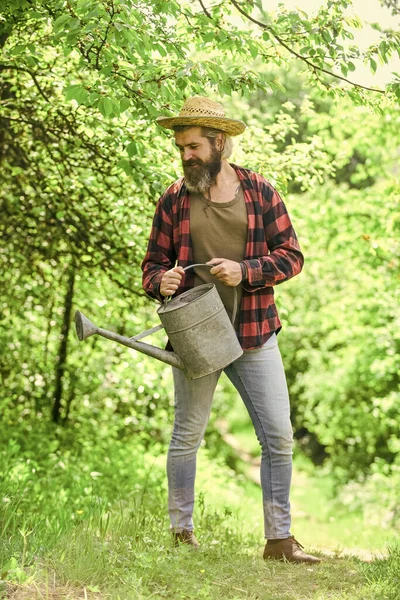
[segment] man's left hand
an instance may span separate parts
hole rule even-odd
[[[225,285],[230,286],[235,286],[239,284],[242,280],[242,271],[239,263],[235,261],[230,260],[223,258],[213,258],[205,264],[210,265],[214,265],[212,269],[210,269],[210,273],[215,276],[220,281]]]

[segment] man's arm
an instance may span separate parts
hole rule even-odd
[[[148,295],[162,302],[163,298],[160,288],[164,274],[165,274],[173,269],[176,261],[175,251],[173,241],[172,212],[171,207],[172,199],[166,192],[160,199],[157,204],[154,216],[146,254],[141,266],[143,271],[142,282],[143,288]],[[166,292],[164,286],[162,292]]]
[[[259,288],[277,285],[293,277],[301,272],[304,262],[304,258],[289,216],[283,201],[276,190],[272,189],[272,197],[269,201],[264,203],[263,212],[263,218],[264,232],[269,251],[268,255],[242,261],[243,271],[245,275],[242,284],[247,291],[252,292]]]

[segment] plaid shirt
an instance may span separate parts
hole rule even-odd
[[[294,230],[282,199],[270,183],[259,174],[232,164],[243,188],[248,217],[248,232],[243,262],[247,270],[247,277],[242,281],[243,293],[240,308],[238,337],[243,349],[254,349],[263,345],[272,333],[282,329],[274,299],[273,286],[283,282],[298,274],[302,268],[304,260]],[[190,196],[183,179],[179,179],[167,189],[157,204],[147,251],[142,264],[143,276],[143,287],[147,294],[160,301],[164,300],[159,291],[161,279],[164,273],[178,264],[183,267],[193,264],[193,251],[190,233]],[[194,286],[194,272],[189,269],[176,293],[177,295]]]

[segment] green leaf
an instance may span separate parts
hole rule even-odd
[[[287,91],[286,90],[285,87],[281,84],[279,80],[277,78],[268,82],[272,88],[275,88],[283,92]]]
[[[103,67],[99,72],[101,75],[108,76],[113,70],[113,69],[112,65],[107,65]]]
[[[119,22],[115,22],[114,21],[113,26],[118,32],[120,32],[125,28],[125,24]]]
[[[258,50],[257,46],[253,44],[250,44],[248,45],[250,53],[253,59],[257,58],[258,56]]]
[[[386,54],[386,53],[389,48],[388,43],[384,40],[382,40],[379,45],[379,49],[382,54]]]
[[[325,42],[330,43],[332,40],[332,38],[329,32],[330,31],[324,30],[322,32],[322,36],[325,41]]]
[[[71,18],[70,15],[66,14],[63,14],[54,21],[53,26],[56,31],[60,30]]]
[[[386,41],[384,39],[379,45],[379,53],[381,58],[383,62],[387,64],[388,62],[387,53],[389,49],[389,47]]]
[[[129,160],[123,158],[119,160],[117,164],[117,167],[121,169],[128,175],[130,175],[132,172],[132,168],[130,164]]]
[[[214,40],[215,35],[213,31],[209,31],[204,34],[202,34],[202,38],[205,43],[210,42]]]
[[[80,27],[80,20],[77,18],[70,18],[69,23],[68,22],[70,30],[74,30]]]
[[[217,33],[216,37],[220,42],[224,42],[227,38],[227,36],[226,32],[222,29]]]
[[[184,89],[187,87],[187,83],[188,83],[186,78],[181,77],[176,80],[176,84],[179,89]]]
[[[114,117],[118,117],[120,114],[120,106],[119,101],[113,98],[110,98],[111,103],[113,108],[112,109],[112,113],[111,113]]]
[[[168,53],[164,45],[158,42],[158,43],[155,44],[155,47],[158,51],[162,57],[166,57]]]
[[[127,110],[131,106],[131,102],[129,98],[127,97],[123,97],[120,101],[120,112],[123,112]]]
[[[128,155],[130,158],[138,154],[137,150],[137,146],[135,142],[130,142],[127,146],[126,148]]]
[[[43,18],[43,14],[37,11],[33,10],[30,10],[28,14],[30,18],[36,19],[40,19]]]
[[[104,117],[108,117],[113,113],[114,107],[112,102],[109,98],[105,97],[103,97],[99,100],[98,104],[98,108],[100,112]]]
[[[88,97],[88,92],[79,84],[73,84],[64,88],[64,95],[67,100],[72,100],[72,99],[76,100],[79,104],[83,104],[87,101]]]

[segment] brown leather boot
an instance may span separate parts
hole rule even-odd
[[[321,559],[303,552],[303,546],[292,536],[274,543],[267,542],[267,543],[264,549],[263,558],[266,559],[285,560],[296,563],[317,563],[321,562]]]
[[[200,546],[194,534],[194,532],[186,529],[181,530],[183,531],[177,532],[172,533],[175,547],[179,546],[181,544],[186,544],[192,546],[196,551]]]

